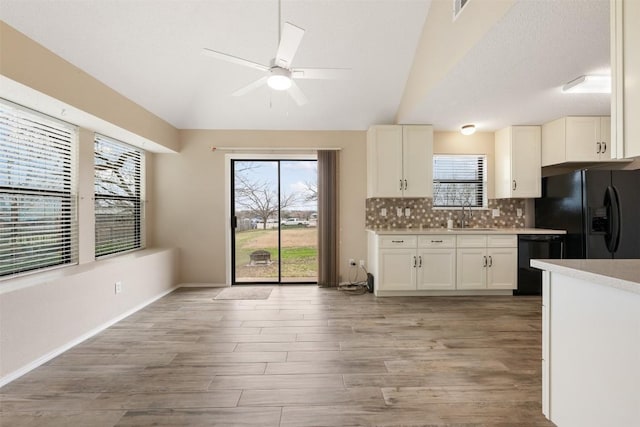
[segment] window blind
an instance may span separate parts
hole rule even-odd
[[[486,207],[486,156],[482,155],[433,155],[433,179],[434,183],[433,194],[433,207],[459,207],[469,205],[473,207]]]
[[[5,101],[0,101],[0,276],[7,276],[47,267],[76,263],[78,238],[76,202],[77,188],[76,174],[77,170],[77,129],[71,125]]]
[[[122,142],[100,135],[96,135],[95,140],[95,253],[96,257],[142,248],[141,226],[142,218],[141,182],[142,171],[143,152]]]

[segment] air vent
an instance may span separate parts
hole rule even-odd
[[[455,21],[464,8],[465,6],[470,0],[453,0],[453,20]]]

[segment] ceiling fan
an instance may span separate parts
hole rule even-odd
[[[270,88],[281,91],[286,90],[298,105],[303,105],[309,102],[294,80],[301,79],[343,79],[348,77],[351,70],[343,68],[292,68],[291,65],[304,34],[305,30],[286,21],[280,32],[280,0],[278,4],[278,29],[279,43],[276,55],[269,66],[203,47],[202,51],[204,55],[260,70],[268,74],[259,79],[239,89],[231,95],[236,96],[242,96],[266,84]]]

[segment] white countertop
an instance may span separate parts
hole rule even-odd
[[[542,229],[536,228],[493,228],[488,230],[480,228],[478,229],[471,228],[459,229],[433,228],[410,228],[406,229],[367,229],[367,231],[380,235],[400,235],[413,234],[411,235],[430,234],[564,234],[567,232],[563,230]]]
[[[531,260],[530,265],[533,267],[562,274],[571,277],[640,294],[640,259],[572,259],[568,260]]]

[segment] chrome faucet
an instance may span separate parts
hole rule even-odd
[[[471,207],[471,203],[467,201],[467,202],[463,203],[460,216],[460,220],[461,228],[465,228],[468,224],[468,221],[472,218],[473,214]],[[468,217],[465,213],[465,207],[468,207],[469,211],[468,212]]]

